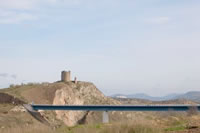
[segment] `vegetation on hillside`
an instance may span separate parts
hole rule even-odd
[[[55,111],[47,111],[41,112],[50,123],[52,125],[48,127],[34,119],[31,115],[26,112],[22,111],[13,111],[13,108],[15,108],[24,102],[26,103],[32,100],[37,102],[48,103],[52,103],[54,96],[55,91],[66,86],[74,86],[75,91],[74,92],[78,93],[86,88],[81,88],[92,84],[88,83],[82,83],[77,86],[71,83],[52,83],[54,84],[45,83],[43,84],[32,84],[16,86],[12,86],[9,88],[0,91],[0,95],[4,97],[2,101],[0,100],[0,132],[3,133],[48,133],[112,133],[173,133],[200,132],[199,126],[200,116],[195,108],[191,108],[191,110],[187,112],[183,113],[170,111],[168,112],[118,112],[114,111],[109,113],[110,119],[110,124],[100,124],[102,117],[102,112],[89,112],[89,115],[87,115],[87,119],[83,125],[79,125],[71,127],[66,126],[62,120],[57,120]],[[123,104],[151,104],[154,102],[139,100],[128,99],[117,101]],[[177,103],[184,104],[188,103],[188,101],[178,100],[180,101],[164,101],[159,104],[175,104]],[[105,100],[103,95],[98,95],[99,98],[96,97],[95,102],[103,103],[102,100],[106,102],[114,101],[105,98]],[[84,94],[82,99],[90,96]],[[95,93],[98,90],[92,91],[97,95],[100,92]],[[93,99],[91,96],[89,101]],[[1,93],[7,93],[5,95]],[[158,102],[157,102],[153,104],[158,104]]]

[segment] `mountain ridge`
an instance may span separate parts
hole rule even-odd
[[[184,99],[191,100],[196,102],[200,102],[200,91],[190,91],[182,94],[172,93],[165,96],[157,97],[151,96],[147,94],[143,93],[129,94],[130,95],[121,94],[117,94],[111,95],[111,97],[118,98],[132,98],[141,99],[155,101],[162,101],[169,100],[180,99]]]

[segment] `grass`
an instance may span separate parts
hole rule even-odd
[[[127,122],[122,121],[117,123],[103,124],[89,124],[79,125],[71,127],[66,127],[68,126],[61,125],[56,128],[44,126],[44,125],[37,123],[31,123],[27,125],[14,126],[3,128],[2,129],[0,124],[0,132],[3,133],[39,133],[88,133],[162,133],[181,132],[189,129],[187,127],[188,122],[182,119],[184,118],[175,119],[175,120],[167,118],[164,118],[170,120],[168,121],[162,125],[159,124],[154,121],[150,121],[145,119],[133,121],[125,121]],[[168,122],[171,121],[171,123]]]
[[[71,128],[70,132],[68,133],[161,133],[161,129],[156,128],[150,125],[142,124],[138,124],[118,123],[115,123],[111,124],[100,124],[88,125],[75,127]]]
[[[40,133],[161,133],[161,130],[157,128],[153,127],[149,125],[131,124],[126,124],[117,123],[113,124],[100,124],[84,125],[80,125],[72,127],[62,127],[55,129],[41,125],[35,126],[26,126],[11,128],[4,129],[0,129],[1,133]]]
[[[6,113],[11,109],[16,106],[12,105],[13,104],[0,104],[0,115],[2,113]]]
[[[15,85],[17,86],[12,86],[9,88],[4,89],[0,90],[0,92],[6,93],[20,99],[27,102],[27,101],[21,94],[22,92],[31,88],[37,85]]]
[[[165,129],[165,131],[181,131],[186,129],[186,127],[184,126],[177,126],[173,127],[170,127]]]
[[[110,111],[111,124],[93,124],[79,125],[72,127],[63,126],[65,125],[55,118],[55,112],[45,112],[45,114],[48,118],[48,120],[55,124],[57,128],[47,127],[41,124],[33,118],[27,113],[14,112],[8,111],[14,107],[13,105],[4,104],[0,104],[0,133],[58,133],[166,133],[182,131],[187,129],[188,123],[197,121],[198,124],[200,118],[198,115],[197,118],[188,117],[185,113],[182,117],[182,113],[170,112],[165,113],[161,115],[158,113],[145,113],[137,112],[133,114],[132,113],[130,117],[126,117],[125,113],[121,116],[120,112],[113,114]],[[38,100],[39,101],[52,99],[47,97],[45,93],[57,88],[55,86],[45,87],[43,86],[41,87],[36,84],[28,84],[30,85],[13,86],[8,89],[0,90],[0,92],[4,92],[13,95],[18,98],[22,99],[26,101],[23,94],[27,91],[36,89],[35,94],[30,91],[29,96],[35,98],[34,95],[37,94],[36,92],[41,90],[44,94],[40,96],[46,96]],[[95,122],[101,121],[101,117],[102,113],[100,111],[97,118],[95,118]],[[113,123],[114,121],[125,120],[129,118],[135,118],[128,122],[121,121],[118,123]],[[94,102],[98,102],[99,99],[93,98]],[[80,89],[78,85],[77,89]],[[41,97],[36,97],[37,99]]]
[[[44,126],[40,126],[42,125],[38,126],[34,126],[28,127],[29,126],[20,127],[10,128],[2,129],[4,128],[0,129],[1,133],[55,133],[51,128]]]
[[[68,127],[63,124],[56,124],[56,128],[51,127],[47,127],[41,124],[30,116],[30,115],[26,113],[14,112],[9,112],[6,114],[2,113],[7,110],[11,109],[14,105],[0,104],[0,133],[54,133],[162,133],[181,132],[187,130],[188,130],[187,126],[190,122],[188,121],[196,122],[194,121],[198,122],[200,118],[196,116],[197,119],[193,119],[190,117],[185,116],[173,117],[175,116],[169,117],[157,118],[153,119],[153,118],[149,120],[149,118],[137,118],[134,120],[127,121],[113,122],[109,124],[89,124],[79,125],[72,127]],[[156,120],[159,119],[159,122]],[[162,123],[160,123],[161,120]]]

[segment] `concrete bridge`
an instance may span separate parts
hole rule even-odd
[[[103,123],[108,123],[109,121],[108,111],[182,111],[195,110],[199,111],[200,109],[200,104],[190,105],[185,105],[187,104],[181,105],[160,105],[51,105],[33,104],[27,104],[23,106],[31,113],[37,113],[38,110],[59,110],[84,111],[103,111]]]

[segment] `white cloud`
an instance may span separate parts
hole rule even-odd
[[[38,19],[38,15],[35,15],[31,12],[35,12],[33,10],[37,8],[43,0],[0,0],[0,24],[18,24],[25,21],[29,21],[36,20]],[[48,0],[50,1],[52,0]]]
[[[153,17],[155,18],[151,18],[146,20],[148,23],[157,24],[165,24],[169,22],[170,20],[170,18],[168,17]]]
[[[0,0],[0,9],[10,9],[25,10],[31,10],[40,6],[45,5],[50,5],[63,4],[67,4],[71,5],[78,4],[82,1],[83,3],[83,0]]]
[[[10,11],[0,10],[0,24],[16,24],[20,23],[24,21],[37,20],[38,18],[38,17],[30,13],[22,12]]]
[[[36,20],[38,17],[29,12],[38,6],[38,4],[39,0],[0,0],[0,24],[17,24],[25,21]]]
[[[33,8],[39,1],[37,0],[0,0],[0,8],[3,9],[16,9],[25,10]]]
[[[0,0],[0,24],[17,24],[25,21],[29,21],[36,20],[39,18],[39,14],[36,10],[41,9],[39,8],[44,9],[46,5],[47,6],[66,5],[77,5],[81,3],[79,2],[83,0]]]

